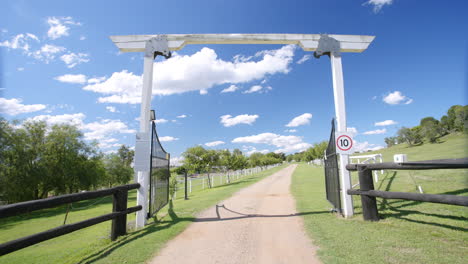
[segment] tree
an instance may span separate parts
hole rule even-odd
[[[127,167],[131,167],[134,157],[134,150],[131,150],[130,147],[129,147],[125,145],[121,145],[120,149],[119,147],[117,154],[118,153],[120,159]]]
[[[422,119],[421,118],[420,124],[421,132],[421,136],[425,137],[429,142],[433,143],[437,142],[437,140],[442,134],[442,129],[440,125],[438,120],[432,117],[427,117]]]
[[[415,126],[417,127],[410,128],[402,127],[402,128],[398,130],[398,137],[402,139],[404,141],[408,143],[408,145],[412,146],[415,145],[422,143],[422,137],[420,133],[421,127],[419,126]]]
[[[109,154],[104,157],[105,177],[105,182],[108,187],[111,187],[117,185],[127,184],[131,180],[133,173],[133,169],[128,165],[124,162],[127,161],[128,163],[128,159],[121,160],[126,157],[121,156],[119,152],[117,154],[113,153]]]
[[[14,126],[2,119],[0,125],[1,144],[0,149],[0,193],[7,202],[17,202],[48,197],[48,193],[59,194],[68,193],[97,187],[104,173],[102,163],[95,147],[87,144],[83,141],[81,132],[75,127],[67,125],[56,125],[50,128],[43,122],[25,122],[20,125],[16,122]]]
[[[396,137],[386,137],[385,139],[384,137],[385,144],[386,142],[387,147],[392,147],[390,146],[396,145],[397,139]]]
[[[197,146],[189,148],[181,155],[184,157],[183,165],[191,172],[200,173],[204,172],[206,168],[206,164],[203,158],[203,157],[207,155],[207,150],[205,149],[201,146]]]
[[[248,161],[250,166],[251,167],[255,167],[262,166],[262,159],[264,155],[264,154],[257,152],[250,154]]]

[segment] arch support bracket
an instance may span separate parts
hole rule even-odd
[[[169,49],[168,40],[166,35],[158,35],[155,37],[153,37],[146,41],[145,46],[145,57],[152,57],[153,59],[158,55],[164,56],[167,59],[171,57],[171,53]]]
[[[340,41],[339,41],[334,38],[330,37],[326,34],[321,34],[320,37],[316,51],[314,53],[314,57],[319,59],[322,55],[326,55],[330,56],[331,54],[335,56],[336,57],[340,57],[341,55],[340,51],[341,49]]]

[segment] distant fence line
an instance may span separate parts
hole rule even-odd
[[[282,164],[273,164],[275,165],[262,166],[240,170],[212,173],[196,174],[188,175],[187,184],[187,192],[190,193],[223,185],[236,181],[244,177],[252,175],[258,173],[262,171],[269,170]],[[177,175],[177,183],[173,198],[176,199],[178,195],[182,197],[184,196],[185,180],[183,175]]]

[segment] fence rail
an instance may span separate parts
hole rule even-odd
[[[111,235],[111,239],[114,240],[119,236],[126,234],[126,224],[127,214],[142,210],[141,206],[127,208],[127,203],[128,191],[139,188],[141,184],[135,183],[102,190],[71,194],[13,204],[0,206],[0,218],[18,215],[48,208],[52,208],[60,205],[113,195],[113,212],[108,214],[89,219],[75,223],[61,226],[35,234],[0,244],[0,256],[44,241],[50,239],[76,231],[106,221],[112,220]]]
[[[372,178],[372,170],[418,170],[441,169],[464,169],[468,168],[468,158],[462,159],[431,160],[415,162],[393,163],[361,164],[349,164],[345,167],[351,171],[358,171],[359,176],[360,188],[359,190],[350,189],[346,192],[351,195],[360,195],[364,220],[369,221],[379,221],[378,211],[376,203],[376,197],[388,199],[398,199],[436,203],[464,206],[468,206],[468,196],[445,195],[429,194],[424,194],[401,192],[391,192],[374,190],[374,186]]]

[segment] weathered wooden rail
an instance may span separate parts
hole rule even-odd
[[[0,206],[0,218],[4,218],[48,208],[52,208],[61,205],[113,195],[113,212],[111,213],[89,219],[71,224],[67,224],[48,230],[35,234],[0,244],[0,256],[4,255],[29,246],[60,236],[106,221],[112,220],[111,235],[111,239],[114,240],[119,236],[126,234],[127,214],[142,210],[141,206],[127,208],[128,190],[137,189],[140,187],[140,183],[135,183],[102,190],[70,194],[43,199],[23,202],[4,206]]]
[[[398,163],[387,163],[365,164],[348,164],[345,169],[352,171],[358,171],[359,176],[360,190],[350,189],[346,192],[351,195],[360,195],[364,220],[369,221],[378,221],[379,219],[376,201],[376,197],[388,199],[399,199],[425,202],[446,204],[464,206],[468,206],[468,196],[445,195],[433,194],[427,194],[400,192],[375,191],[372,176],[372,170],[418,170],[441,169],[463,169],[468,168],[468,158],[460,159],[432,160],[425,161]]]

